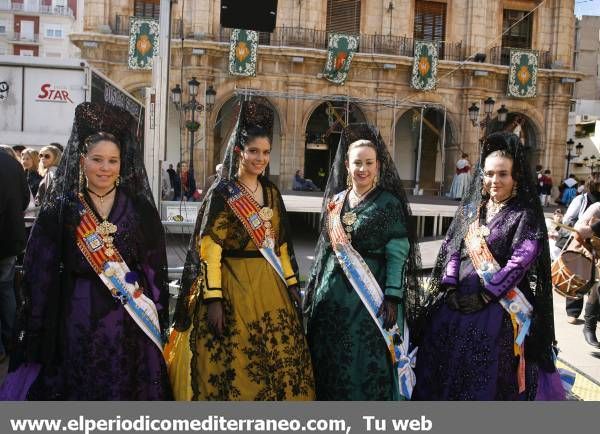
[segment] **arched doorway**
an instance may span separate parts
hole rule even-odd
[[[421,123],[421,108],[410,108],[397,121],[395,129],[395,143],[393,157],[400,176],[406,189],[411,192],[417,186],[427,195],[434,195],[439,194],[441,189],[445,189],[445,169],[450,163],[444,159],[444,151],[451,147],[454,142],[450,121],[442,109],[434,108],[426,108],[423,113],[420,160],[419,158],[419,142]],[[417,171],[417,164],[420,161],[420,167]],[[445,131],[445,140],[442,139]]]
[[[496,116],[490,123],[486,132],[487,134],[491,134],[493,132],[505,130],[512,131],[517,127],[518,122],[520,126],[520,135],[523,139],[526,147],[527,147],[531,164],[533,168],[542,161],[542,152],[541,139],[535,124],[527,115],[517,112],[509,112],[505,122],[500,122]]]
[[[328,101],[319,105],[312,113],[307,123],[306,132],[304,167],[305,177],[314,181],[323,190],[333,163],[339,142],[342,129],[349,123],[361,123],[366,122],[366,118],[360,108],[355,104],[338,101]]]
[[[270,162],[267,169],[270,180],[279,186],[281,155],[281,126],[278,112],[268,99],[261,97],[252,97],[251,101],[257,104],[261,119],[266,120],[265,125],[261,125],[269,131],[272,144]],[[239,106],[237,97],[231,97],[219,110],[213,130],[214,145],[212,155],[213,167],[223,160],[229,138],[234,128]]]

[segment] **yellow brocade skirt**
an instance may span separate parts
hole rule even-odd
[[[172,331],[165,353],[173,392],[176,400],[311,400],[315,399],[313,372],[308,347],[298,315],[290,299],[287,288],[268,262],[262,258],[239,258],[223,257],[222,262],[222,283],[225,330],[221,337],[214,336],[208,325],[206,304],[199,307],[189,329],[183,332]]]

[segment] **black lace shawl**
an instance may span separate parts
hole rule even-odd
[[[446,238],[438,254],[429,285],[425,307],[425,318],[429,318],[443,300],[444,288],[441,283],[445,268],[452,254],[460,250],[468,228],[479,213],[480,220],[485,221],[486,204],[490,197],[482,193],[484,163],[488,155],[497,150],[505,151],[513,157],[513,178],[517,185],[516,197],[511,201],[516,201],[515,206],[533,215],[536,227],[524,226],[518,228],[514,236],[513,244],[527,239],[540,241],[541,251],[525,277],[534,295],[534,312],[531,330],[527,340],[527,356],[535,361],[548,372],[554,371],[553,354],[555,343],[550,261],[547,231],[543,211],[538,197],[535,178],[529,160],[530,149],[520,144],[518,136],[509,132],[496,132],[487,137],[484,143],[481,155],[469,188],[468,194],[463,198],[447,233]]]
[[[17,355],[11,363],[12,368],[23,360],[55,364],[61,339],[60,323],[62,312],[63,299],[70,296],[70,266],[68,258],[77,247],[74,243],[76,228],[80,221],[77,194],[79,190],[80,159],[85,150],[84,140],[89,136],[98,132],[106,132],[114,135],[121,144],[121,159],[119,194],[125,194],[132,200],[141,226],[139,234],[149,235],[138,241],[144,251],[153,252],[154,284],[161,290],[161,305],[168,306],[166,254],[164,232],[148,181],[136,134],[137,121],[125,110],[106,104],[84,103],[77,105],[70,138],[63,154],[52,188],[47,192],[38,217],[32,229],[31,239],[42,236],[45,241],[45,247],[59,255],[47,264],[40,263],[36,258],[36,252],[27,248],[24,261],[25,273],[22,303],[17,316]],[[47,269],[41,270],[44,266],[53,268],[50,279],[45,279],[47,299],[42,320],[31,318],[31,289],[27,286],[39,280],[37,274],[49,274]],[[168,309],[163,309],[160,316],[161,330],[165,330],[168,323]]]
[[[341,138],[327,184],[321,213],[320,234],[316,249],[316,255],[307,285],[304,305],[306,310],[310,308],[315,289],[323,274],[325,263],[324,259],[329,241],[326,222],[327,205],[336,194],[346,189],[348,172],[345,164],[349,145],[360,138],[371,141],[377,147],[377,158],[380,164],[379,180],[378,185],[379,189],[389,192],[398,199],[401,204],[401,218],[405,224],[407,229],[410,248],[404,275],[404,297],[405,313],[411,332],[411,340],[418,336],[420,326],[419,322],[421,301],[421,283],[420,279],[421,261],[416,232],[411,218],[411,214],[406,195],[399,175],[387,147],[377,129],[372,125],[362,123],[348,125],[342,132]]]

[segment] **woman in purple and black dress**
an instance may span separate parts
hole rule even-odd
[[[546,227],[534,180],[525,156],[525,150],[516,135],[504,132],[491,134],[485,141],[480,161],[468,194],[463,200],[440,251],[431,280],[426,329],[419,347],[416,370],[417,381],[413,396],[416,400],[503,400],[564,399],[564,391],[554,365],[554,334],[550,266]]]
[[[16,357],[11,357],[10,372],[0,391],[0,400],[166,400],[172,397],[162,350],[163,336],[168,319],[168,293],[166,285],[166,253],[161,222],[153,201],[133,130],[134,119],[123,110],[84,102],[77,107],[72,135],[58,170],[53,189],[49,191],[31,235],[25,257],[24,291],[26,298],[20,317]],[[141,317],[149,320],[147,324],[139,326]]]

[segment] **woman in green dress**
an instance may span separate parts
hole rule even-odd
[[[300,303],[297,268],[283,200],[276,186],[264,176],[269,160],[271,146],[268,126],[260,127],[256,124],[262,119],[254,103],[242,102],[237,125],[228,144],[222,171],[210,188],[200,210],[185,265],[175,318],[175,324],[165,354],[172,387],[176,400],[314,400],[314,383],[309,353],[298,312]]]
[[[409,399],[415,379],[413,371],[416,350],[411,346],[419,310],[419,251],[409,220],[410,214],[402,184],[388,150],[380,135],[372,126],[361,124],[345,127],[326,189],[319,243],[307,290],[305,309],[308,319],[308,337],[315,376],[317,400],[392,400]]]

